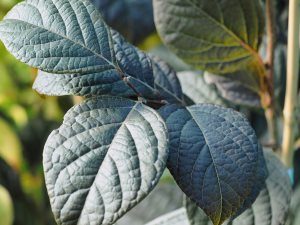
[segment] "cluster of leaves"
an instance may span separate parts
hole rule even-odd
[[[115,2],[79,0],[28,0],[15,6],[0,24],[0,38],[7,48],[17,59],[39,70],[33,88],[41,94],[58,96],[67,95],[83,96],[86,100],[70,109],[66,114],[62,125],[50,134],[44,148],[43,161],[46,184],[53,213],[58,224],[113,224],[132,208],[142,201],[155,187],[167,167],[195,210],[201,208],[215,225],[221,224],[240,215],[249,214],[249,210],[258,218],[256,202],[262,197],[266,208],[279,197],[288,203],[290,198],[289,181],[287,187],[279,190],[280,195],[268,194],[274,191],[274,185],[269,188],[268,181],[278,181],[273,176],[273,153],[264,153],[254,132],[245,116],[231,109],[223,107],[234,103],[260,107],[265,90],[264,75],[264,66],[258,52],[264,29],[264,18],[259,0],[228,1],[154,0],[156,26],[163,40],[178,56],[195,68],[209,72],[191,71],[178,74],[167,64],[153,55],[143,52],[126,41],[122,35],[107,25],[96,6],[100,8],[109,25],[114,25],[115,17],[127,9],[122,26],[114,27],[136,43],[143,33],[130,29],[133,33],[127,34],[122,31],[125,25],[132,25],[138,16],[136,8],[145,3],[148,8],[150,1],[119,1],[115,12],[106,10],[104,6]],[[283,224],[287,210],[283,206],[282,213],[273,214],[271,219]],[[285,170],[279,166],[281,179],[286,179]],[[223,106],[210,105],[205,103],[216,103]],[[191,224],[197,216],[190,217]],[[129,2],[135,7],[128,7]]]

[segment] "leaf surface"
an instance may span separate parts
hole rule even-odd
[[[65,115],[64,121],[60,128],[52,132],[45,145],[44,154],[44,167],[46,184],[53,212],[58,223],[64,225],[78,225],[89,224],[93,225],[112,224],[149,194],[157,183],[165,168],[168,154],[168,142],[166,126],[160,116],[152,109],[138,102],[115,97],[105,97],[99,98],[92,98],[73,108]]]
[[[242,66],[250,62],[257,62],[259,56],[257,52],[264,29],[264,21],[262,8],[259,0],[246,0],[242,1],[238,0],[209,0],[154,0],[154,9],[155,21],[157,29],[165,43],[181,58],[186,62],[193,65],[197,68],[219,74],[227,73],[235,71]]]
[[[255,224],[264,225],[283,225],[285,224],[291,197],[291,185],[287,171],[278,158],[270,151],[264,151],[264,155],[269,173],[269,176],[265,182],[263,189],[260,191],[259,195],[252,206],[244,212],[239,216],[231,221],[227,221],[223,224],[228,225],[251,225]],[[187,199],[186,204],[187,213],[189,217],[191,225],[210,225],[212,224],[208,217],[204,213],[196,204],[191,201]]]
[[[160,112],[167,124],[170,138],[170,152],[168,160],[168,168],[175,179],[177,183],[187,196],[197,203],[206,213],[216,225],[222,224],[228,218],[234,215],[242,206],[246,198],[251,194],[255,181],[257,170],[259,150],[256,135],[245,117],[233,110],[217,106],[205,104],[201,104],[188,107],[182,107],[174,105],[169,105],[160,109]]]
[[[66,73],[80,72],[85,73],[90,72],[110,70],[115,68],[116,62],[113,50],[113,43],[111,37],[110,31],[97,10],[88,0],[28,0],[15,6],[6,16],[0,24],[0,37],[9,51],[18,59],[32,66],[49,72]]]

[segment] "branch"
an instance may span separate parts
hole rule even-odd
[[[284,111],[284,128],[282,150],[282,159],[285,164],[290,167],[292,164],[293,151],[294,143],[294,130],[295,112],[295,108],[297,101],[298,80],[299,64],[299,26],[300,22],[299,13],[299,0],[289,0],[289,16],[288,39],[288,45],[287,68],[287,78],[286,91]]]
[[[275,8],[273,0],[266,0],[266,15],[267,37],[267,53],[266,64],[265,62],[267,72],[266,77],[266,82],[270,99],[270,104],[265,110],[265,114],[268,126],[270,137],[269,144],[274,146],[273,150],[278,150],[278,130],[276,120],[276,103],[274,93],[274,55],[276,44],[276,37],[275,14]]]

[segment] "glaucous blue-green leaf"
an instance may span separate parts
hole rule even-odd
[[[74,107],[65,115],[63,123],[60,128],[51,133],[45,145],[43,157],[46,184],[53,212],[58,224],[64,225],[107,224],[114,224],[117,220],[149,194],[158,182],[165,168],[168,154],[168,136],[166,127],[164,122],[157,112],[139,102],[116,97],[104,96],[100,98],[92,98]]]
[[[136,95],[135,91],[131,90],[123,84],[120,84],[120,79],[131,86],[134,86],[135,90],[143,94],[143,97],[154,97],[158,93],[153,93],[154,83],[151,62],[146,54],[136,49],[128,43],[117,32],[113,31],[106,25],[96,7],[89,0],[59,0],[29,0],[14,7],[0,24],[0,37],[10,52],[23,62],[47,72],[59,74],[79,74],[84,75],[83,87],[87,82],[95,86],[101,80],[104,84],[99,88],[106,90],[110,88],[114,90],[119,86],[118,93],[127,88],[125,95]],[[79,89],[75,90],[81,92],[86,92],[86,90]],[[96,74],[101,77],[90,78]],[[93,91],[98,89],[94,87]],[[79,82],[75,80],[74,83]]]
[[[290,202],[291,194],[291,183],[286,169],[279,160],[276,155],[270,151],[264,151],[264,155],[269,173],[269,175],[265,182],[263,189],[260,191],[259,195],[252,206],[245,211],[239,216],[233,220],[229,220],[224,223],[226,225],[283,225],[285,224]],[[201,209],[194,203],[190,200],[186,198],[185,204],[187,212],[191,225],[213,225],[209,219]]]
[[[151,0],[92,0],[92,1],[103,16],[108,25],[117,30],[123,35],[130,41],[136,44],[140,42],[150,34],[155,31],[155,28],[153,16],[153,9]]]
[[[8,13],[0,24],[0,37],[7,48],[16,58],[32,66],[49,72],[66,73],[71,73],[76,72],[85,73],[115,69],[116,63],[110,31],[96,8],[87,0],[28,0],[17,5]]]
[[[257,172],[257,166],[259,162],[259,150],[256,136],[254,131],[245,117],[236,111],[218,106],[206,104],[201,104],[188,107],[173,105],[167,105],[160,109],[161,114],[165,120],[169,131],[170,145],[170,151],[168,161],[168,168],[178,184],[185,194],[195,202],[211,219],[215,225],[220,225],[228,218],[235,215],[252,192]]]
[[[205,73],[201,71],[183,71],[177,73],[181,84],[182,89],[185,95],[189,97],[191,99],[196,103],[208,103],[226,106],[227,105],[225,100],[221,97],[214,85],[210,84],[205,81],[204,76]]]
[[[186,62],[193,65],[197,68],[219,74],[229,73],[237,70],[246,64],[250,63],[258,63],[259,57],[257,52],[264,29],[264,20],[262,8],[259,0],[209,0],[154,0],[154,13],[156,26],[160,35],[167,46]]]
[[[189,221],[186,214],[186,210],[185,208],[181,208],[174,211],[163,215],[148,223],[145,225],[190,225]]]
[[[116,69],[101,71],[101,70],[90,73],[58,74],[52,74],[40,71],[33,87],[35,89],[41,94],[52,95],[68,95],[91,96],[107,94],[114,95],[118,95],[128,97],[136,95],[135,91],[126,84],[128,82],[133,85],[136,91],[140,93],[143,97],[158,98],[159,92],[155,90],[152,63],[148,55],[141,51],[124,40],[124,39],[118,32],[111,30],[114,46],[113,48],[117,63]]]
[[[250,194],[245,200],[242,206],[234,216],[235,217],[239,216],[242,213],[247,209],[254,203],[262,189],[264,188],[265,182],[269,175],[267,166],[266,162],[262,148],[262,147],[259,143],[258,154],[258,162],[256,170],[255,179],[255,185],[254,185]]]
[[[221,96],[231,102],[238,105],[243,105],[253,107],[261,107],[261,101],[259,93],[259,81],[255,78],[259,78],[257,74],[249,68],[228,74],[222,76],[213,74],[205,71],[205,81],[210,84],[214,84],[217,88]]]
[[[113,73],[105,73],[103,76],[101,73],[81,74],[53,74],[38,70],[38,75],[34,83],[33,88],[41,94],[58,96],[71,95],[86,96],[86,97],[106,94],[118,96],[123,96],[128,97],[136,95],[131,88],[122,80],[116,75],[115,77]],[[154,87],[150,87],[144,82],[138,78],[134,78],[129,76],[127,78],[130,82],[135,85],[136,90],[144,96],[151,97],[155,96],[158,98],[163,99],[171,103],[184,103],[183,96],[180,84],[175,71],[169,67],[166,63],[156,57],[149,56],[152,64],[152,71],[143,70],[137,75],[145,75],[147,78],[148,74],[154,75]],[[141,61],[135,60],[138,64]]]

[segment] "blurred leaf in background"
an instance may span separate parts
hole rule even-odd
[[[4,187],[0,185],[0,212],[1,224],[4,225],[12,225],[14,216],[13,215],[13,207],[12,200],[8,191]]]

